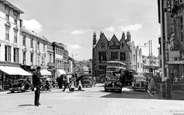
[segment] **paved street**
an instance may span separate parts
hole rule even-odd
[[[85,91],[77,91],[69,93],[67,89],[65,93],[60,89],[54,89],[50,92],[41,92],[41,106],[37,107],[33,106],[34,96],[34,92],[18,93],[12,93],[8,94],[5,92],[0,92],[0,115],[57,115],[184,115],[184,101],[168,100],[163,100],[153,99],[147,92],[139,91],[134,91],[128,87],[123,88],[122,93],[110,92],[104,92],[103,89],[102,84],[98,84],[96,87],[90,88],[84,88]]]

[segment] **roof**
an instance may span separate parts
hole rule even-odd
[[[1,2],[6,5],[13,9],[14,10],[20,13],[20,14],[24,13],[24,12],[12,4],[6,0],[0,0],[0,2]]]

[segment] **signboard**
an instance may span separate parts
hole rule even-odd
[[[170,61],[166,63],[168,64],[184,64],[184,60],[180,61]]]
[[[120,45],[113,45],[108,47],[110,48],[108,49],[113,50],[120,49]]]
[[[11,43],[8,41],[4,40],[0,40],[0,43],[4,43],[3,44],[15,47],[18,47],[17,43]]]
[[[63,56],[61,55],[55,54],[56,56],[56,58],[63,59]]]

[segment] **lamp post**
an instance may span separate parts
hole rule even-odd
[[[152,56],[153,58],[152,53],[152,40],[150,40],[146,43],[144,43],[144,46],[138,46],[140,47],[149,47],[149,65],[150,69],[149,72],[151,70],[152,73],[153,67],[153,61]],[[148,46],[147,45],[148,43]],[[150,64],[150,62],[151,62],[151,63]]]

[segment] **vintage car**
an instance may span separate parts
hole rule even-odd
[[[28,83],[26,79],[16,79],[18,80],[14,80],[11,84],[11,85],[9,89],[9,91],[13,92],[12,93],[16,91],[19,92],[24,92],[29,89],[30,86],[31,88],[31,84]]]
[[[114,90],[119,92],[123,91],[122,90],[123,85],[120,80],[120,76],[119,73],[115,72],[107,72],[107,75],[105,81],[104,87],[105,91]]]
[[[88,74],[90,75],[84,75],[80,76],[82,77],[81,81],[82,85],[82,87],[86,87],[90,86],[91,87],[95,85],[94,79],[93,79],[92,75]]]
[[[143,75],[134,75],[133,81],[132,84],[132,89],[134,89],[134,91],[137,90],[143,90],[147,91],[148,85],[148,83],[145,76]]]

